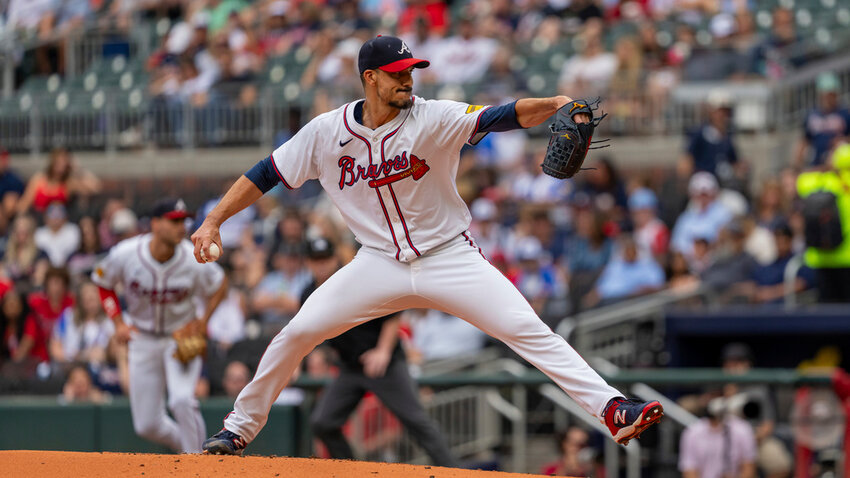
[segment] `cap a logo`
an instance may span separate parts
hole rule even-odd
[[[408,54],[412,55],[412,53],[409,48],[403,40],[401,49],[398,52],[398,54],[402,54],[406,51]]]
[[[185,203],[182,199],[178,199],[178,201],[176,202],[174,210],[177,211],[186,211],[187,207]]]

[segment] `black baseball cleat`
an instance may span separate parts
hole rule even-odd
[[[203,450],[205,454],[222,455],[234,455],[241,456],[247,444],[246,440],[238,435],[223,428],[223,429],[203,442]]]
[[[643,401],[636,399],[626,399],[621,397],[612,399],[606,406],[603,412],[603,420],[617,443],[627,445],[629,440],[639,437],[642,432],[660,420],[663,416],[663,406],[657,401]]]

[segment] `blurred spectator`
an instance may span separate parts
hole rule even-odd
[[[52,203],[45,212],[45,225],[37,229],[34,236],[36,245],[47,254],[52,266],[57,267],[63,267],[72,253],[79,248],[81,241],[81,235],[79,227],[74,223],[68,221],[66,208],[60,203]]]
[[[75,165],[69,151],[61,148],[57,148],[51,151],[49,161],[44,171],[34,174],[29,180],[17,207],[18,212],[25,213],[31,209],[40,213],[45,212],[48,206],[56,202],[68,206],[69,202],[74,195],[85,198],[100,191],[101,187],[100,180],[90,172],[83,170]]]
[[[684,255],[680,252],[673,252],[670,257],[668,267],[669,271],[667,284],[669,289],[678,292],[686,292],[695,289],[699,284],[699,278],[691,272],[689,264]]]
[[[704,171],[714,174],[722,183],[733,178],[733,168],[738,161],[738,155],[733,141],[732,126],[732,99],[725,91],[715,90],[709,94],[708,103],[709,112],[708,121],[690,134],[684,155],[693,162],[693,172]]]
[[[431,52],[434,56],[430,59],[433,73],[440,84],[457,84],[474,83],[482,81],[498,48],[498,42],[494,39],[481,36],[477,32],[473,18],[464,17],[459,20],[457,27],[457,35],[445,39]]]
[[[30,314],[25,321],[23,337],[13,357],[14,360],[19,362],[30,358],[39,362],[49,362],[48,341],[52,334],[54,326],[67,309],[74,306],[74,299],[69,290],[69,277],[66,269],[52,268],[46,271],[44,291],[32,293],[28,299]]]
[[[691,202],[689,206],[678,218],[672,232],[671,245],[672,250],[683,252],[687,257],[694,253],[694,240],[699,239],[705,239],[712,243],[716,238],[719,232],[732,218],[732,214],[717,199],[719,188],[717,181],[711,173],[705,172],[698,172],[691,177],[688,187]]]
[[[794,160],[794,164],[796,168],[811,167],[825,167],[830,151],[840,142],[850,139],[850,111],[838,101],[841,88],[840,79],[833,72],[825,72],[818,76],[816,82],[816,88],[818,95],[818,107],[808,113],[803,126],[803,136],[799,143]]]
[[[97,370],[106,360],[107,348],[114,332],[113,322],[107,318],[103,311],[97,286],[90,282],[85,282],[80,286],[74,306],[65,309],[53,329],[49,343],[49,349],[51,360],[55,363],[63,363],[78,362],[86,365],[92,370]]]
[[[77,364],[69,371],[68,378],[63,387],[62,394],[59,398],[60,404],[85,403],[89,403],[100,404],[108,401],[108,396],[94,386],[92,378],[84,364]]]
[[[741,225],[745,236],[744,250],[755,259],[758,265],[764,265],[769,264],[776,260],[777,254],[776,242],[773,232],[773,228],[769,228],[757,223],[752,216],[740,216]]]
[[[544,251],[539,240],[534,237],[530,236],[519,239],[515,253],[516,266],[508,271],[508,277],[511,281],[528,301],[537,314],[547,323],[555,318],[560,319],[568,312],[562,305],[554,310],[549,310],[554,303],[566,301],[567,287],[564,279],[557,268],[553,267],[550,255]]]
[[[430,30],[440,35],[444,33],[448,27],[449,13],[445,0],[411,0],[405,2],[406,6],[398,17],[398,31],[402,34],[411,30],[415,23],[421,19],[426,21]]]
[[[4,363],[16,356],[16,353],[22,341],[24,329],[24,324],[29,314],[29,308],[21,293],[13,289],[5,293],[0,300],[0,333],[2,333],[0,347],[0,362]]]
[[[6,274],[13,282],[18,283],[25,287],[37,286],[42,284],[49,262],[45,253],[36,244],[34,236],[35,228],[35,221],[28,215],[18,215],[13,222],[10,235],[3,258],[3,267]]]
[[[754,206],[756,218],[758,224],[771,230],[780,225],[786,222],[785,214],[790,211],[790,202],[791,198],[784,197],[782,186],[778,180],[774,178],[767,178],[761,185],[761,190]]]
[[[403,312],[404,322],[410,323],[412,339],[407,350],[408,355],[413,363],[417,364],[434,360],[448,359],[477,353],[484,347],[487,341],[487,335],[476,327],[459,318],[440,311],[429,309],[411,309]]]
[[[754,258],[744,250],[745,234],[741,220],[733,220],[726,224],[720,232],[718,241],[712,253],[712,259],[709,265],[701,274],[702,283],[715,291],[726,293],[726,300],[733,300],[746,293],[733,285],[750,279],[757,264]]]
[[[615,52],[617,59],[617,68],[610,82],[608,94],[606,98],[606,107],[613,111],[612,119],[618,124],[625,120],[639,121],[653,110],[645,108],[640,96],[645,93],[646,68],[644,64],[643,51],[635,37],[623,37],[618,40],[615,46]],[[623,129],[625,125],[614,126],[619,130]]]
[[[801,40],[796,31],[794,13],[786,8],[776,8],[773,13],[770,35],[754,49],[750,67],[752,71],[762,76],[772,79],[778,79],[786,76],[791,69],[801,66],[805,63],[808,51],[800,47]]]
[[[726,400],[727,412],[735,414],[748,421],[754,431],[757,445],[757,465],[762,476],[770,478],[786,478],[791,476],[792,466],[792,457],[785,445],[774,434],[777,417],[776,409],[773,399],[773,394],[768,386],[763,384],[740,385],[730,382],[723,387],[723,396]],[[754,364],[754,357],[751,348],[744,343],[734,342],[726,345],[721,352],[723,372],[730,375],[741,375],[751,371]]]
[[[52,21],[55,0],[9,0],[7,9],[6,22],[6,26],[11,29],[23,31],[26,36],[31,36],[37,34],[43,37],[49,35]]]
[[[510,232],[498,222],[498,207],[489,199],[481,197],[477,199],[471,204],[470,213],[472,217],[472,221],[470,227],[470,232],[476,243],[482,250],[485,256],[489,257],[500,254],[504,255],[508,245]]]
[[[556,432],[556,442],[560,456],[557,461],[544,465],[541,469],[540,473],[547,476],[604,476],[604,469],[596,465],[594,458],[596,453],[594,449],[589,447],[589,435],[587,431],[577,426],[571,426],[564,432]]]
[[[850,182],[850,143],[837,147],[832,156],[831,169],[826,171],[811,171],[800,174],[797,181],[798,194],[803,199],[803,213],[805,225],[806,250],[804,256],[805,264],[816,271],[821,302],[850,302],[850,239],[847,235],[847,227],[850,223],[850,190],[847,186]]]
[[[254,290],[251,300],[252,309],[259,314],[264,325],[264,334],[275,333],[292,318],[299,308],[298,297],[310,281],[310,273],[304,266],[302,259],[302,248],[293,244],[282,244],[273,254],[271,260],[272,268],[263,278]]]
[[[576,184],[576,190],[586,193],[590,196],[593,206],[602,212],[609,214],[609,220],[618,221],[626,211],[628,199],[624,184],[612,160],[608,157],[603,156],[593,161],[587,167],[591,169],[582,175],[582,180]]]
[[[583,299],[585,307],[590,308],[610,302],[656,291],[662,288],[665,283],[665,275],[658,263],[650,256],[641,256],[633,237],[625,235],[619,240],[619,251],[605,267],[594,288]]]
[[[572,186],[572,182],[558,179],[543,173],[541,165],[546,152],[546,148],[536,148],[533,153],[526,158],[524,170],[510,178],[510,190],[513,197],[519,200],[537,204],[551,204],[564,201],[570,193]]]
[[[639,188],[632,192],[629,197],[628,204],[634,229],[635,241],[641,253],[649,254],[656,258],[662,257],[667,251],[670,234],[668,228],[657,216],[658,201],[653,191],[647,188]]]
[[[10,156],[8,152],[4,150],[0,150],[0,213],[2,213],[4,222],[10,221],[17,211],[17,204],[19,200],[24,192],[25,186],[19,175],[10,168]]]
[[[720,13],[712,18],[709,26],[713,39],[711,45],[694,50],[683,65],[683,81],[716,81],[728,79],[734,76],[740,76],[748,72],[747,57],[736,50],[733,43],[737,27],[734,17],[727,13]]]
[[[95,219],[90,216],[85,216],[79,220],[80,240],[79,248],[71,255],[67,262],[67,267],[72,278],[89,277],[99,259],[104,255],[104,251],[100,244]]]
[[[128,208],[122,207],[113,213],[108,224],[108,230],[110,234],[110,238],[116,243],[139,234],[139,228],[138,219],[135,213]]]
[[[578,309],[578,300],[590,291],[605,266],[611,257],[614,245],[612,240],[606,236],[603,229],[604,219],[601,214],[588,207],[579,208],[575,215],[576,233],[568,243],[566,259],[569,276],[570,296],[574,302],[574,309]]]
[[[241,361],[235,360],[228,363],[224,370],[222,384],[225,394],[228,398],[235,399],[245,386],[250,382],[252,375],[247,365]]]
[[[585,30],[579,38],[581,43],[578,53],[564,63],[558,80],[559,92],[574,98],[591,97],[605,92],[618,67],[618,60],[616,55],[605,51],[603,41],[597,29],[591,26],[600,21],[595,19],[587,22]]]
[[[357,96],[362,87],[358,73],[357,62],[361,41],[355,38],[350,38],[336,44],[334,36],[335,30],[327,29],[316,37],[318,45],[311,60],[301,78],[301,87],[307,90],[314,87],[319,87],[314,106],[317,113],[329,111]]]
[[[709,403],[707,416],[687,427],[681,437],[679,451],[679,469],[685,478],[721,478],[733,476],[740,478],[756,478],[756,441],[752,427],[745,421],[727,412],[727,400],[720,396]]]

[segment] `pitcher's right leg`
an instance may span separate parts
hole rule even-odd
[[[358,253],[354,260],[338,271],[312,294],[289,324],[274,338],[266,350],[259,364],[256,375],[237,397],[233,410],[224,421],[224,429],[239,436],[243,446],[253,440],[266,422],[271,405],[288,382],[294,370],[311,350],[326,339],[334,337],[360,323],[400,309],[405,306],[403,299],[411,294],[409,266],[364,247]],[[229,450],[209,450],[210,446],[219,447],[211,438],[203,445],[206,451],[225,453]],[[233,448],[226,443],[222,443],[227,448]]]

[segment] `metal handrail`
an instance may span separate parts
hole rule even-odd
[[[733,383],[742,384],[758,384],[769,383],[781,385],[829,385],[831,381],[830,373],[802,373],[794,369],[753,369],[747,373],[738,375],[725,373],[719,368],[675,368],[671,369],[657,368],[627,370],[614,374],[599,373],[603,379],[612,384],[629,385],[640,383],[659,385],[691,386],[700,385],[713,385]],[[552,383],[550,378],[538,370],[526,368],[522,375],[507,373],[486,373],[470,372],[418,377],[416,381],[421,386],[444,387],[453,387],[467,385],[490,386],[537,386]],[[314,378],[303,375],[292,386],[308,389],[323,388],[333,380],[329,378]]]
[[[649,400],[656,400],[663,406],[665,417],[671,419],[676,422],[685,427],[689,426],[700,419],[696,416],[665,395],[646,384],[642,383],[636,383],[631,388],[632,393],[642,398]]]

